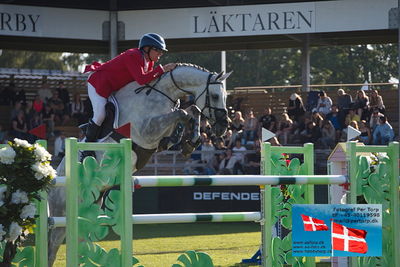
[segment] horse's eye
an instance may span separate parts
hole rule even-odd
[[[219,99],[219,95],[217,94],[212,94],[211,96],[213,100],[218,100]]]

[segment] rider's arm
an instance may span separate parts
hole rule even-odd
[[[164,71],[161,65],[158,65],[154,70],[152,67],[152,63],[149,63],[149,68],[148,72],[144,72],[144,61],[141,54],[139,53],[131,53],[127,58],[124,63],[125,63],[127,68],[134,79],[138,84],[142,85],[146,84],[150,82],[159,76],[164,73]]]

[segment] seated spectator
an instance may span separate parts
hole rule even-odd
[[[18,138],[18,139],[27,140],[28,142],[32,143],[32,139],[28,133],[28,129],[26,120],[25,119],[24,111],[20,110],[17,115],[12,121],[10,135],[11,139]]]
[[[38,93],[37,95],[36,93],[35,98],[33,101],[33,108],[35,112],[40,113],[41,113],[44,107],[44,103],[41,99]]]
[[[266,108],[265,109],[264,114],[261,116],[258,122],[259,122],[260,128],[264,128],[274,133],[276,132],[277,128],[277,121],[276,117],[272,114],[271,110],[272,109],[268,107]]]
[[[50,136],[54,134],[54,112],[51,107],[50,105],[45,105],[43,110],[41,114],[42,120],[46,125],[47,133],[48,136]]]
[[[314,112],[313,110],[311,119],[318,127],[322,128],[322,122],[324,121],[324,117],[326,116],[322,116],[319,112],[315,111]]]
[[[242,138],[241,137],[243,130],[245,120],[243,119],[242,114],[240,111],[236,111],[234,114],[234,118],[232,120],[230,126],[231,131],[232,129],[232,139],[235,140],[238,138]]]
[[[276,132],[276,136],[281,143],[285,145],[288,144],[289,139],[289,135],[291,132],[293,124],[293,122],[289,117],[287,113],[282,113],[281,118],[281,119],[278,123],[278,131]]]
[[[376,126],[378,125],[379,119],[382,116],[384,116],[384,114],[380,113],[378,109],[374,109],[369,120],[369,125],[372,132],[373,132]]]
[[[392,127],[387,120],[386,116],[380,116],[379,119],[378,124],[373,132],[373,144],[376,145],[388,145],[388,143],[393,141],[394,139],[394,131]]]
[[[5,144],[7,140],[7,132],[1,123],[0,126],[0,144]]]
[[[368,119],[369,113],[368,115],[369,107],[369,99],[364,90],[358,90],[357,93],[352,109],[356,109],[356,112],[360,119],[359,121],[362,119]]]
[[[42,117],[41,119],[41,114],[35,112],[33,115],[33,116],[29,122],[28,127],[28,129],[33,129],[37,127],[38,127],[43,124]]]
[[[233,155],[232,150],[228,149],[227,149],[224,154],[223,158],[220,163],[219,170],[219,174],[224,174],[222,175],[229,174],[227,175],[232,174],[236,175],[240,173],[241,172],[242,173],[243,168],[241,163],[239,159]]]
[[[326,120],[324,120],[322,124],[321,134],[321,138],[319,139],[319,143],[323,149],[329,149],[327,148],[333,149],[335,145],[336,141],[336,131],[334,127],[331,122],[332,121]]]
[[[346,142],[348,141],[347,138],[348,127],[343,129],[342,134],[340,138],[341,143],[342,142]],[[359,130],[359,122],[354,120],[355,121],[350,121],[349,126],[357,130]],[[348,140],[351,141],[355,141],[359,140],[359,138],[358,136]]]
[[[214,156],[215,148],[210,138],[206,136],[201,147],[201,160],[203,163],[207,163],[211,162],[212,157]]]
[[[45,81],[44,80],[41,87],[38,91],[38,94],[43,102],[43,103],[47,103],[48,99],[50,99],[52,96],[52,92],[51,92],[49,84]]]
[[[207,137],[209,137],[212,141],[213,139],[213,135],[215,138],[215,136],[212,131],[211,126],[208,121],[209,120],[203,119],[200,122],[200,131],[201,133],[205,133]]]
[[[73,97],[73,100],[71,104],[71,117],[76,119],[78,124],[79,126],[87,121],[84,115],[84,105],[79,93],[75,93]]]
[[[319,113],[323,114],[323,116],[327,115],[330,111],[331,110],[332,102],[331,98],[327,96],[327,94],[323,91],[321,90],[319,93],[319,98],[317,104],[317,106],[315,110]]]
[[[244,163],[244,159],[245,155],[243,152],[248,150],[242,145],[240,138],[235,141],[235,145],[232,149],[233,155],[237,158],[239,159],[242,164]]]
[[[251,174],[256,175],[260,174],[261,151],[261,142],[258,138],[257,140],[255,140],[254,148],[255,152],[253,153],[246,154],[245,161],[246,163],[244,167],[244,174]]]
[[[301,134],[302,138],[302,143],[309,143],[309,142],[313,143],[317,143],[318,140],[321,136],[321,132],[320,128],[313,122],[311,121],[307,123],[306,128]]]
[[[328,115],[327,113],[326,119],[330,121],[332,124],[334,128],[336,133],[336,136],[335,140],[338,140],[340,136],[341,132],[343,128],[343,124],[342,126],[340,122],[340,117],[337,106],[332,104],[331,111]]]
[[[369,97],[370,102],[369,104],[370,112],[372,112],[376,109],[378,109],[380,113],[384,114],[385,112],[385,106],[383,102],[382,96],[379,95],[377,90],[371,90],[370,99]]]
[[[371,144],[372,138],[372,136],[371,131],[366,121],[364,120],[362,120],[359,125],[359,130],[361,133],[358,138],[359,140],[360,141],[366,145],[367,145]]]
[[[287,108],[287,112],[290,118],[295,121],[297,122],[301,121],[305,113],[305,108],[301,96],[295,93],[292,93],[289,99],[289,103]]]
[[[243,127],[242,144],[245,145],[249,142],[253,143],[255,138],[257,134],[258,128],[257,120],[252,110],[249,110],[246,114],[246,116]]]
[[[16,118],[18,114],[19,114],[22,109],[23,112],[23,109],[22,102],[15,102],[13,108],[10,113],[10,119],[11,121]]]
[[[356,112],[356,109],[350,109],[348,115],[346,116],[345,123],[346,128],[352,121],[356,121],[357,122],[361,121],[360,117],[359,116]]]
[[[230,129],[228,129],[225,134],[222,138],[223,144],[224,142],[225,147],[230,148],[232,148],[234,144],[234,140],[232,138],[232,130]]]
[[[57,123],[63,126],[65,118],[66,114],[64,112],[65,109],[62,101],[59,97],[58,92],[55,90],[53,90],[53,94],[51,98],[48,100],[47,104],[50,105],[54,113],[54,121],[57,125]]]

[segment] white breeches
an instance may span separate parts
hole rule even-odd
[[[99,126],[101,125],[104,120],[106,115],[105,108],[106,102],[107,104],[107,99],[101,96],[97,93],[95,88],[89,83],[88,84],[88,95],[92,105],[93,109],[93,119],[92,117],[93,122]]]

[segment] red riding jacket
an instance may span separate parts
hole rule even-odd
[[[88,81],[96,90],[99,95],[103,97],[108,98],[112,92],[118,91],[120,89],[130,82],[135,81],[141,85],[148,83],[165,72],[160,65],[153,69],[154,64],[153,60],[149,62],[147,72],[145,72],[145,59],[140,49],[134,48],[126,51],[111,60],[101,64],[97,62],[93,62],[91,65],[87,65],[84,72],[93,71]]]

